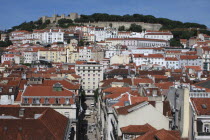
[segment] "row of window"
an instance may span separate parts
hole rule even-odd
[[[40,104],[40,100],[42,99],[39,98],[33,98],[32,103],[35,104]],[[60,99],[59,98],[55,98],[54,103],[55,104],[60,104]],[[49,98],[45,98],[44,100],[44,104],[49,104]],[[71,98],[65,98],[65,104],[69,104],[70,103],[69,100]],[[24,98],[24,103],[27,103],[25,104],[29,103],[29,99],[28,98]]]

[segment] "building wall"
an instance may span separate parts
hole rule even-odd
[[[161,24],[143,23],[145,22],[96,22],[92,23],[82,23],[85,25],[92,25],[100,27],[109,27],[111,23],[113,28],[117,28],[117,29],[121,26],[125,26],[125,29],[129,29],[131,24],[135,24],[134,23],[138,25],[139,25],[143,26],[141,27],[147,30],[152,30],[156,31],[160,29],[162,26]]]
[[[93,91],[97,89],[99,84],[99,82],[103,80],[103,65],[99,64],[82,64],[80,65],[76,65],[75,70],[77,75],[81,76],[82,80],[82,83],[81,84],[83,89],[85,90],[87,96],[88,95],[92,96],[94,95]]]
[[[143,125],[147,123],[148,123],[155,128],[159,130],[160,129],[164,129],[169,130],[169,119],[167,118],[163,115],[155,108],[151,105],[150,104],[146,106],[145,106],[134,111],[129,113],[130,114],[124,115],[119,115],[118,118],[118,136],[121,136],[122,134],[120,128],[123,127],[130,125]],[[152,115],[151,116],[151,111],[154,114]],[[141,117],[136,117],[136,116],[140,116]]]
[[[0,96],[1,98],[0,98],[0,105],[8,105],[8,104],[14,104],[14,95],[12,95],[9,97],[9,95],[2,95]],[[9,98],[10,98],[10,99]]]
[[[184,59],[180,59],[179,62],[180,67],[183,66],[201,66],[199,67],[203,68],[203,60],[201,59],[192,59],[194,60],[188,59],[189,60]]]
[[[110,58],[110,62],[111,66],[113,64],[129,64],[129,56],[127,55],[116,55]]]

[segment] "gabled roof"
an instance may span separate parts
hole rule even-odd
[[[135,135],[133,134],[138,135],[139,134],[140,135],[144,134],[150,131],[155,131],[156,129],[149,124],[147,123],[144,125],[131,125],[124,127],[122,127],[120,128],[122,133],[125,134],[132,134]]]
[[[150,54],[146,55],[142,54],[134,54],[134,58],[138,58],[142,57],[143,58],[163,58],[165,57],[161,54]]]
[[[53,87],[51,86],[28,86],[25,91],[24,90],[23,96],[30,96],[28,97],[33,96],[70,96],[74,95],[74,93],[70,91],[65,89],[66,88],[62,88],[62,91],[53,91]]]
[[[191,101],[197,115],[210,115],[210,98],[191,98]]]
[[[149,103],[147,102],[142,101],[144,102],[139,102],[135,104],[130,105],[123,107],[119,107],[121,108],[116,109],[117,114],[122,115],[127,115],[129,113],[129,109],[133,108],[134,107],[144,103]]]
[[[161,130],[157,130],[151,131],[143,135],[136,138],[135,140],[158,140],[156,139],[161,140],[178,140],[182,139],[180,137],[180,133],[177,131],[175,131],[162,129]]]
[[[4,114],[5,118],[1,118],[0,121],[0,134],[1,140],[7,140],[11,139],[13,140],[17,140],[24,139],[22,140],[31,139],[40,139],[40,138],[44,139],[59,140],[64,139],[68,123],[68,118],[67,118],[56,111],[50,108],[40,108],[32,107],[34,108],[26,107],[28,108],[12,107],[1,107],[0,110],[0,114]],[[23,117],[19,117],[19,113],[20,109],[24,109],[24,113]],[[6,116],[12,116],[9,118],[14,117],[19,119],[6,119]]]
[[[202,71],[202,68],[199,66],[185,66],[185,68],[189,69],[193,69],[197,71]]]
[[[188,59],[187,60],[197,59],[201,59],[201,57],[197,55],[182,55],[181,54],[180,59],[184,60]]]

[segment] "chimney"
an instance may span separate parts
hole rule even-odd
[[[22,107],[19,111],[19,117],[24,117],[24,115],[25,109],[23,108]]]

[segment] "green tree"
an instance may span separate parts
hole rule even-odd
[[[124,26],[119,26],[118,30],[121,31],[125,31],[125,26],[123,25]]]
[[[131,27],[130,25],[129,31],[138,32],[142,32],[142,27],[140,25],[132,24],[131,23]]]
[[[94,98],[96,104],[98,101],[99,91],[98,87],[94,92]]]
[[[91,44],[88,42],[86,42],[85,45],[89,46]]]
[[[183,45],[179,42],[181,41],[174,38],[173,37],[170,41],[169,39],[170,46],[175,47],[183,47]]]
[[[85,41],[81,40],[78,42],[78,46],[84,46],[84,42]]]
[[[80,94],[81,99],[81,103],[84,103],[86,100],[85,96],[86,97],[85,91],[82,89],[81,92],[81,96]]]

